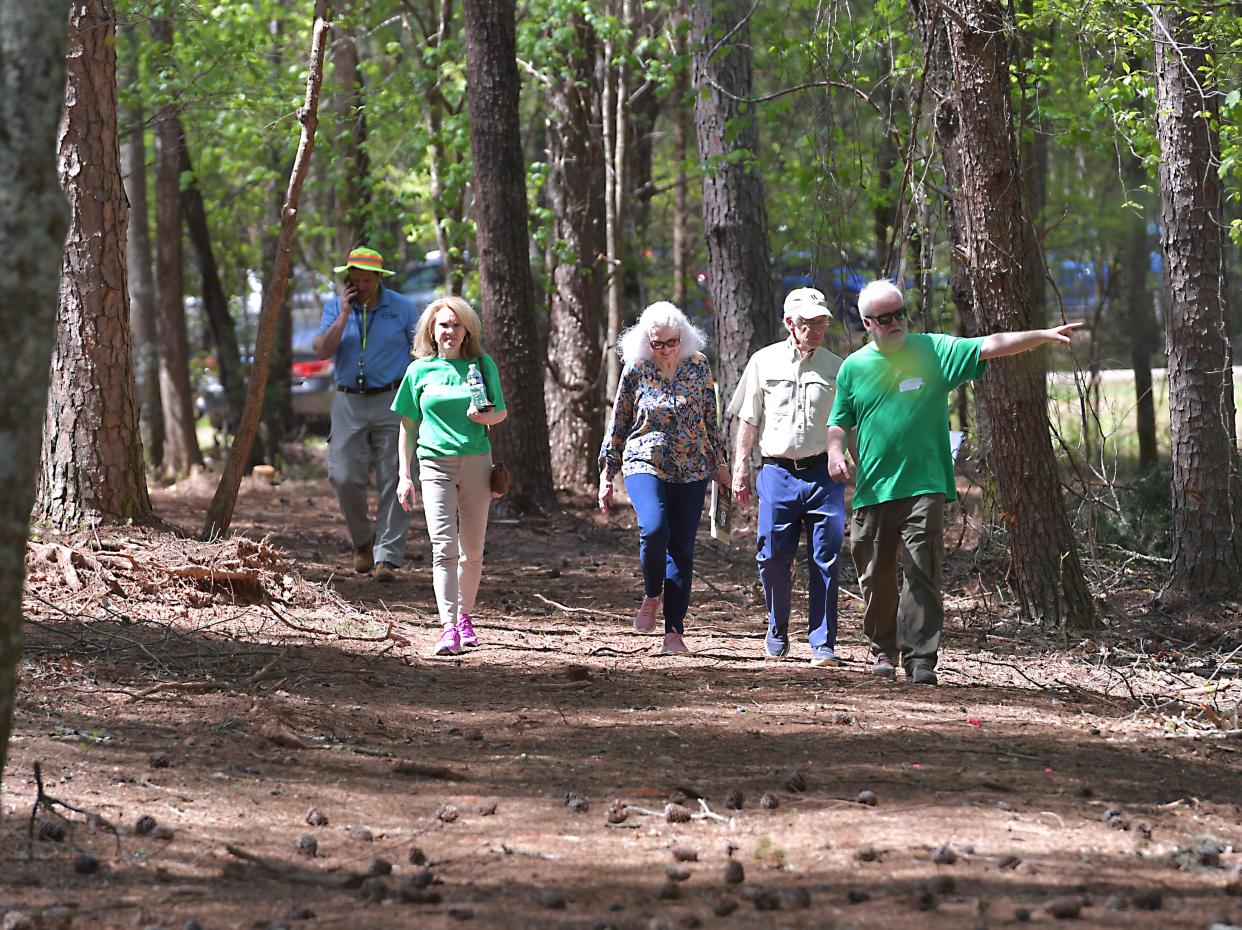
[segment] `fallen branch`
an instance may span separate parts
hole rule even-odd
[[[383,634],[374,637],[364,636],[352,636],[340,634],[333,634],[300,624],[282,614],[270,600],[265,604],[280,623],[296,631],[319,637],[328,637],[335,641],[376,642],[391,640],[398,645],[409,647],[410,642],[407,638],[394,632],[394,623],[390,622]]]
[[[406,761],[397,763],[393,768],[393,774],[453,781],[464,781],[468,778],[463,774],[445,766],[429,765]]]
[[[183,692],[206,692],[224,689],[234,689],[243,690],[258,683],[269,674],[286,653],[284,649],[257,672],[248,678],[237,682],[210,682],[206,681],[184,682],[164,682],[130,695],[130,702],[141,700],[161,692],[172,690]]]
[[[692,820],[705,819],[709,819],[726,824],[730,823],[730,819],[716,813],[711,810],[705,798],[699,797],[698,802],[700,809],[699,813],[690,815]]]
[[[552,600],[537,592],[533,592],[533,596],[537,599],[551,606],[566,612],[575,613],[583,613],[605,617],[611,619],[626,621],[628,618],[619,614],[589,608],[579,607],[572,607]]]
[[[34,861],[34,843],[36,818],[41,807],[68,827],[71,845],[74,823],[55,809],[58,806],[85,816],[89,825],[95,829],[110,833],[115,837],[118,857],[121,852],[121,842],[117,828],[100,815],[72,805],[60,799],[47,794],[44,788],[41,772],[41,763],[36,761],[33,765],[37,791],[28,822],[28,842],[27,846],[28,860]]]
[[[251,865],[260,871],[270,876],[301,884],[310,884],[333,889],[353,888],[360,887],[366,876],[358,873],[350,872],[324,873],[260,856],[228,843],[225,848],[231,855]],[[246,877],[246,871],[237,863],[227,862],[225,866],[225,874],[231,877]]]

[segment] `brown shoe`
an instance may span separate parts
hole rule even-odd
[[[385,583],[389,583],[396,580],[395,570],[396,566],[391,563],[384,561],[380,561],[375,565],[374,577],[377,582]]]
[[[374,566],[373,551],[373,540],[354,549],[353,558],[353,564],[356,572],[362,574],[367,574],[371,572]]]

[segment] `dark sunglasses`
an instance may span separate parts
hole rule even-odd
[[[679,337],[668,340],[649,340],[650,347],[654,350],[671,349],[679,347],[681,340]]]
[[[878,325],[883,326],[888,326],[895,322],[906,318],[906,310],[903,308],[892,312],[883,314],[867,316],[863,316],[863,320],[869,320]]]

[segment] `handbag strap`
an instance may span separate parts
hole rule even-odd
[[[497,464],[495,444],[492,441],[492,434],[494,427],[490,426],[485,427],[488,435],[493,467]]]

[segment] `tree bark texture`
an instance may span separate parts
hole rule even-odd
[[[63,252],[56,344],[52,356],[37,504],[41,519],[59,526],[147,520],[151,512],[135,401],[126,277],[127,203],[121,178],[116,102],[115,10],[112,0],[73,0],[69,17],[64,110],[57,143],[60,181],[69,202],[71,218]]]
[[[671,242],[673,277],[671,301],[684,312],[686,305],[689,271],[688,267],[689,255],[687,224],[689,205],[689,188],[686,165],[690,127],[688,108],[683,105],[673,108],[672,116],[673,124],[672,131],[675,167],[673,211],[671,221]],[[679,72],[674,93],[676,100],[684,100],[689,88],[688,77],[684,69]],[[684,56],[685,44],[683,40],[677,39],[677,53]]]
[[[21,612],[29,521],[34,500],[50,359],[55,336],[58,266],[51,258],[61,251],[68,216],[56,172],[56,136],[64,94],[64,50],[68,3],[57,0],[35,4],[19,0],[0,0],[0,253],[6,257],[0,264],[0,331],[4,332],[5,350],[0,353],[0,382],[4,387],[6,403],[0,404],[0,545],[0,779],[2,783],[15,704],[18,670],[23,645]]]
[[[238,492],[263,411],[272,344],[288,286],[292,262],[293,236],[297,223],[300,198],[314,148],[328,31],[328,0],[315,0],[313,25],[304,102],[298,113],[301,130],[297,152],[286,192],[272,283],[265,295],[254,350],[254,357],[241,419],[216,491],[208,510],[202,532],[203,539],[213,539],[226,533],[230,527]]]
[[[127,279],[130,301],[130,330],[141,438],[147,462],[157,468],[162,464],[164,449],[164,426],[159,384],[159,350],[152,251],[148,215],[148,190],[144,122],[144,112],[135,94],[130,105],[121,111],[120,120],[124,135],[121,150],[123,180],[130,207],[127,237]],[[118,85],[122,92],[137,82],[139,48],[133,26],[119,26]]]
[[[703,226],[708,258],[709,289],[713,302],[714,336],[722,404],[727,404],[751,354],[777,338],[781,311],[778,307],[771,267],[763,182],[758,163],[758,133],[752,110],[743,111],[738,99],[751,95],[752,76],[747,27],[742,24],[750,5],[739,0],[696,0],[691,5],[692,84],[695,89],[695,115],[699,155],[703,168],[702,193]]]
[[[287,292],[279,312],[270,354],[262,420],[256,441],[249,457],[249,466],[265,462],[275,465],[279,456],[281,443],[298,428],[292,410],[292,340],[293,330],[291,305]],[[292,174],[293,164],[276,140],[271,140],[263,152],[270,170],[270,180],[265,183],[265,194],[268,205],[264,220],[264,230],[261,240],[261,257],[263,270],[262,290],[265,295],[273,288],[278,256],[284,195],[279,179]],[[279,19],[268,24],[271,41],[268,58],[273,74],[281,69],[283,57],[279,40],[281,32]]]
[[[1139,467],[1145,472],[1156,466],[1158,455],[1157,433],[1151,365],[1151,357],[1155,347],[1156,322],[1152,289],[1149,285],[1150,270],[1151,238],[1148,232],[1148,210],[1140,212],[1128,211],[1126,215],[1125,252],[1122,267],[1125,310],[1127,317],[1136,396],[1136,429],[1139,446]],[[1148,198],[1140,191],[1148,181],[1147,172],[1138,156],[1127,150],[1122,155],[1126,199],[1146,202]]]
[[[249,467],[264,463],[277,464],[281,443],[297,429],[292,407],[292,343],[293,329],[291,303],[287,291],[278,313],[269,359],[268,374],[261,425],[249,458]],[[261,239],[261,254],[264,270],[262,287],[265,294],[272,290],[279,249],[282,210],[284,205],[284,192],[275,178],[292,173],[292,164],[284,164],[278,146],[272,145],[267,150],[269,164],[273,170],[273,179],[268,185],[268,208],[265,219],[265,232]]]
[[[338,31],[343,32],[333,43],[334,76],[337,84],[335,102],[341,137],[338,143],[343,157],[344,174],[337,191],[337,254],[344,256],[354,247],[364,243],[370,232],[366,223],[370,198],[368,180],[370,165],[365,145],[367,134],[363,77],[358,68],[359,55],[356,29],[350,24]],[[347,18],[354,12],[354,4],[347,2],[340,5]]]
[[[564,52],[569,57],[546,92],[549,113],[547,198],[553,215],[550,273],[553,284],[549,312],[547,358],[544,380],[553,479],[556,486],[579,490],[593,486],[598,481],[597,454],[602,440],[604,407],[600,403],[603,361],[601,334],[605,272],[602,261],[604,213],[604,156],[595,102],[599,94],[594,65],[597,48],[593,27],[575,20],[576,44]]]
[[[621,361],[615,350],[625,320],[623,270],[625,241],[624,232],[625,217],[629,203],[626,194],[628,182],[628,160],[625,154],[628,135],[625,131],[629,93],[624,55],[616,66],[613,60],[617,58],[615,39],[610,36],[603,43],[601,110],[602,132],[606,163],[605,180],[605,258],[608,276],[606,288],[607,311],[606,326],[606,368],[605,403],[611,403],[620,380]],[[627,0],[608,0],[605,4],[606,15],[618,18],[622,24],[628,25],[632,4]]]
[[[1051,43],[1053,28],[1048,25],[1036,33],[1031,25],[1018,30],[1017,48],[1019,59],[1017,70],[1019,139],[1018,160],[1023,186],[1023,202],[1026,209],[1024,263],[1023,268],[1032,297],[1032,322],[1036,327],[1048,326],[1047,272],[1039,238],[1044,225],[1049,164],[1049,136],[1043,130],[1038,104],[1040,75],[1031,73],[1029,68],[1035,61],[1037,43]],[[1021,0],[1021,10],[1024,16],[1032,16],[1034,0]]]
[[[217,369],[227,408],[227,423],[230,431],[234,430],[239,419],[245,384],[235,325],[221,281],[217,262],[215,257],[204,199],[195,176],[184,128],[179,117],[174,114],[173,118],[177,141],[177,153],[181,183],[181,211],[200,275],[202,307],[214,345]]]
[[[1166,322],[1171,438],[1173,521],[1172,585],[1199,594],[1233,593],[1242,585],[1235,520],[1238,489],[1238,462],[1229,321],[1224,283],[1222,202],[1219,174],[1219,141],[1214,125],[1218,116],[1218,97],[1201,83],[1206,80],[1207,51],[1174,8],[1162,8],[1154,16],[1157,134],[1160,146],[1161,236],[1167,304]]]
[[[543,364],[534,318],[535,298],[529,258],[528,215],[518,102],[520,84],[517,73],[514,3],[489,0],[467,0],[463,7],[466,37],[467,85],[473,165],[482,315],[485,321],[484,344],[491,346],[500,372],[510,420],[493,431],[493,441],[513,476],[509,505],[517,510],[552,508],[554,502],[542,372]]]
[[[953,65],[960,186],[953,194],[962,236],[960,247],[981,332],[1024,330],[1033,326],[1032,296],[1022,269],[1028,236],[1025,229],[1009,87],[1009,53],[1005,39],[1008,26],[998,0],[967,0],[947,21],[948,50]],[[1030,353],[993,361],[979,390],[993,425],[991,459],[1011,546],[1011,580],[1025,614],[1045,624],[1083,629],[1096,626],[1095,608],[1083,574],[1076,541],[1065,512],[1047,417],[1046,379],[1041,355]]]
[[[156,278],[156,298],[159,317],[160,353],[160,384],[165,426],[165,472],[174,475],[184,474],[204,464],[197,440],[188,364],[189,354],[184,301],[181,194],[180,189],[180,140],[175,109],[167,104],[155,116]],[[170,55],[174,35],[168,19],[155,19],[150,22],[153,41]]]

